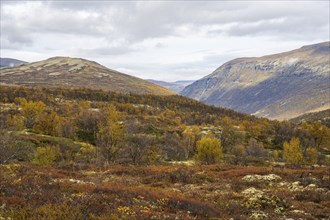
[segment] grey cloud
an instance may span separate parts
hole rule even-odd
[[[111,58],[110,68],[128,69],[141,75],[146,74],[150,76],[163,75],[167,77],[194,78],[208,74],[222,63],[246,53],[243,52],[221,51],[221,46],[213,45],[217,43],[230,49],[241,48],[242,44],[232,41],[241,39],[248,46],[248,39],[257,39],[253,46],[259,46],[259,39],[263,40],[259,49],[279,40],[307,42],[329,38],[329,1],[206,1],[71,1],[54,1],[1,1],[1,50],[7,49],[15,51],[24,50],[36,51],[38,53],[67,53],[92,59],[105,60]],[[155,55],[161,57],[160,62],[167,63],[175,62],[175,55],[180,55],[180,62],[162,66],[158,63],[152,63],[152,59]],[[187,56],[191,62],[184,62],[183,56]],[[222,38],[225,42],[231,42],[228,46],[221,43]],[[173,48],[173,55],[170,54],[169,48]],[[193,42],[190,48],[187,42]],[[205,43],[211,41],[213,46]],[[47,47],[54,48],[51,52]],[[171,56],[168,62],[166,56]],[[140,56],[135,60],[134,55]],[[166,55],[160,54],[163,50]]]
[[[84,56],[97,57],[110,56],[115,56],[119,55],[126,54],[139,51],[139,49],[128,47],[123,46],[120,46],[116,47],[101,47],[90,49],[79,49],[73,52],[74,53],[81,56],[83,55]]]
[[[117,38],[124,38],[132,43],[139,42],[152,38],[161,38],[169,36],[186,37],[181,32],[181,27],[186,27],[193,33],[198,31],[210,25],[222,25],[234,24],[228,29],[209,30],[209,35],[225,34],[235,36],[246,36],[258,34],[269,35],[276,33],[286,34],[284,33],[311,32],[323,34],[322,29],[315,27],[321,27],[330,23],[324,17],[330,15],[327,7],[330,3],[324,2],[271,2],[224,1],[166,2],[131,2],[95,1],[44,1],[40,7],[33,12],[28,12],[23,16],[15,16],[12,25],[18,29],[23,30],[28,34],[32,32],[41,34],[45,32],[99,36],[107,36],[108,41]],[[272,23],[272,20],[287,18],[286,23]],[[2,23],[9,21],[10,14],[4,13]],[[7,7],[2,7],[5,13]],[[11,36],[15,37],[14,32]]]

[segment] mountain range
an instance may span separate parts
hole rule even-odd
[[[31,87],[35,86],[53,88],[57,87],[70,88],[84,88],[125,93],[165,95],[173,95],[179,93],[183,95],[211,105],[228,108],[240,112],[271,119],[291,119],[307,113],[322,111],[330,108],[330,42],[316,44],[302,47],[292,51],[260,57],[240,58],[232,60],[222,65],[209,75],[197,81],[184,81],[168,82],[153,80],[144,80],[110,69],[95,62],[79,58],[61,57],[55,57],[45,60],[31,63],[9,58],[1,58],[1,76],[0,83],[10,85],[22,85]]]
[[[95,62],[79,58],[59,57],[54,57],[46,60],[22,65],[14,67],[2,68],[0,83],[29,86],[51,87],[76,88],[85,88],[124,93],[146,94],[165,95],[172,95],[176,94],[175,92],[144,80],[110,69]]]
[[[237,111],[271,119],[288,119],[296,117],[305,113],[324,110],[330,108],[330,42],[316,44],[302,47],[292,51],[260,57],[244,58],[240,58],[229,61],[218,68],[212,73],[186,87],[180,94],[203,102],[212,105],[229,108]]]

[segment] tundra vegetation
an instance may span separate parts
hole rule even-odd
[[[286,121],[282,122],[269,120],[238,113],[230,110],[206,105],[180,96],[165,96],[122,94],[84,89],[50,89],[0,86],[1,125],[0,132],[0,219],[231,219],[330,219],[330,181],[329,174],[330,128],[318,121],[295,124]]]

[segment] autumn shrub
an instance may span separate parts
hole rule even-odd
[[[9,130],[19,131],[24,129],[25,127],[24,122],[24,118],[22,116],[16,115],[8,115],[6,119],[6,128]]]
[[[273,153],[273,160],[276,162],[278,162],[280,157],[280,154],[278,150],[274,150]]]
[[[197,151],[195,157],[196,160],[204,164],[212,164],[220,162],[220,161],[223,157],[222,148],[220,142],[217,138],[206,137],[202,137],[202,139],[201,140],[197,142]]]
[[[34,147],[32,143],[28,142],[24,142],[17,140],[16,136],[6,130],[1,129],[0,132],[0,164],[3,163],[7,163],[15,161],[27,161],[30,159],[30,155],[34,152]]]
[[[23,98],[20,102],[22,110],[22,115],[24,116],[25,122],[25,126],[28,128],[33,128],[37,120],[37,117],[45,110],[46,106],[42,101],[35,102],[31,101],[27,101],[24,99]]]
[[[233,146],[231,150],[231,155],[232,153],[234,157],[229,160],[231,162],[235,164],[245,164],[246,162],[247,153],[245,147],[242,145],[237,145]]]
[[[6,209],[2,210],[0,208],[0,216],[6,219],[45,219],[49,220],[70,219],[83,219],[86,217],[82,215],[82,211],[79,206],[75,206],[67,204],[68,203],[64,203],[62,204],[45,204],[39,207],[35,208],[28,205],[20,207]]]
[[[175,183],[179,182],[186,183],[192,183],[196,182],[196,178],[194,178],[194,174],[195,172],[191,170],[183,168],[180,168],[176,170],[175,171],[165,175],[169,178],[169,179],[171,183]]]
[[[59,156],[59,147],[57,146],[46,146],[42,147],[39,147],[37,148],[32,162],[37,165],[50,165],[54,163]]]
[[[309,147],[306,149],[305,156],[305,162],[308,164],[313,165],[317,163],[318,159],[318,150],[315,148]]]
[[[299,192],[295,195],[295,199],[299,201],[308,202],[320,203],[322,201],[328,201],[330,200],[330,196],[328,193],[324,193],[324,191],[316,190],[305,190],[301,192]]]
[[[44,112],[39,114],[36,116],[36,121],[33,127],[33,129],[40,133],[48,135],[57,136],[60,134],[60,129],[61,119],[57,114],[56,112],[52,112],[48,113]]]
[[[283,147],[283,158],[286,163],[295,165],[302,164],[303,160],[303,153],[300,144],[300,140],[297,138],[292,138],[288,144],[288,142],[284,142]]]
[[[79,151],[76,155],[76,159],[77,161],[85,163],[89,163],[93,162],[94,159],[95,161],[96,155],[96,147],[92,145],[88,144],[86,144],[82,146]]]
[[[189,211],[193,215],[197,215],[203,218],[208,218],[217,217],[217,218],[221,217],[221,214],[219,210],[218,210],[213,206],[206,202],[201,202],[193,199],[185,198],[169,198],[168,203],[167,201],[166,207],[172,211],[185,210]]]

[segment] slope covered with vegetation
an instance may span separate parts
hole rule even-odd
[[[0,82],[6,84],[23,85],[29,87],[44,87],[52,88],[56,87],[69,88],[78,88],[101,89],[105,91],[115,91],[121,93],[151,94],[160,95],[172,95],[176,94],[175,92],[142,79],[135,77],[110,69],[95,62],[79,58],[61,57],[53,57],[46,60],[31,63],[9,68],[2,68]]]
[[[236,219],[257,218],[272,218],[297,217],[315,219],[329,217],[329,179],[327,167],[317,167],[316,165],[329,166],[329,151],[330,129],[319,122],[295,124],[288,122],[279,122],[238,113],[231,110],[209,106],[181,96],[166,96],[123,94],[85,89],[43,88],[31,88],[7,86],[0,86],[1,113],[0,174],[0,216],[5,218],[26,219],[205,219],[214,217],[228,219],[232,217]],[[309,205],[303,206],[307,201]]]
[[[328,127],[330,127],[330,109],[327,109],[327,110],[310,113],[305,114],[295,118],[291,119],[290,121],[297,124],[307,121],[308,122],[320,122],[320,123],[325,125]]]

